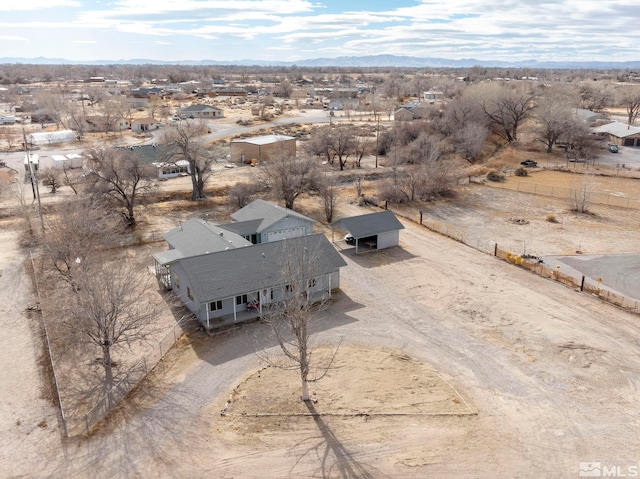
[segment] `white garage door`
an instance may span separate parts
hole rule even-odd
[[[269,232],[267,236],[267,242],[279,241],[278,240],[291,238],[303,236],[305,233],[305,227],[297,227],[287,230],[277,231],[273,232]]]

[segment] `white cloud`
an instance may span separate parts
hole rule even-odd
[[[16,41],[27,42],[28,40],[27,38],[19,36],[11,35],[0,35],[0,41]]]
[[[0,11],[15,11],[36,10],[52,8],[67,7],[78,7],[82,6],[81,2],[74,0],[22,0],[18,1],[4,0],[0,3]]]

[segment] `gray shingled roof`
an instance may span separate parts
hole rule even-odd
[[[221,109],[207,105],[190,105],[192,106],[185,107],[180,109],[180,112],[184,113],[193,112],[199,112],[207,110],[213,110],[222,111]]]
[[[224,229],[216,225],[197,218],[193,218],[168,232],[163,236],[169,245],[180,253],[179,254],[166,252],[158,253],[153,256],[162,264],[167,264],[174,261],[180,257],[187,257],[220,251],[227,249],[238,248],[252,245],[251,243],[240,235]]]
[[[242,236],[248,235],[256,233],[262,222],[262,219],[251,220],[231,223],[220,224],[219,226],[229,231],[233,232]]]
[[[313,223],[313,220],[292,210],[278,206],[260,199],[258,199],[234,213],[231,216],[235,221],[240,222],[261,219],[260,226],[253,231],[259,233],[287,216],[295,216],[299,218]]]
[[[331,227],[338,227],[347,231],[355,238],[363,238],[391,231],[404,229],[404,227],[390,210],[346,218],[341,219],[331,223]]]
[[[238,295],[284,284],[282,273],[283,258],[289,258],[296,254],[311,254],[315,259],[307,264],[310,268],[306,279],[332,273],[338,268],[347,264],[323,234],[317,234],[255,245],[250,247],[228,250],[179,260],[179,264],[183,267],[185,275],[194,294],[201,304]]]

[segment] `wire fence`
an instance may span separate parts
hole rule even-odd
[[[57,402],[60,408],[62,425],[65,436],[69,437],[89,434],[98,423],[107,417],[110,411],[114,409],[158,364],[162,364],[162,360],[180,337],[187,331],[186,322],[191,316],[185,315],[159,340],[145,356],[128,369],[118,383],[90,408],[86,413],[75,416],[67,415],[64,410],[59,380],[57,376],[51,348],[50,336],[48,328],[39,285],[37,271],[33,255],[30,252],[30,256],[33,278],[39,307],[41,324],[45,338],[47,361],[51,368],[54,388]]]
[[[616,207],[636,209],[640,209],[640,198],[633,198],[611,193],[593,192],[583,192],[575,189],[534,183],[511,180],[507,182],[492,182],[489,186],[519,192],[570,200],[577,194],[581,195],[585,194],[589,203],[599,204]]]
[[[147,355],[137,362],[126,371],[123,378],[94,405],[87,413],[77,416],[64,418],[66,433],[68,437],[89,434],[98,423],[107,417],[110,411],[120,404],[123,399],[159,364],[167,353],[186,329],[182,323],[183,317],[152,349]]]
[[[398,216],[416,223],[432,231],[452,239],[475,249],[483,253],[491,255],[517,266],[528,270],[538,275],[563,284],[576,290],[594,295],[601,300],[636,314],[640,314],[640,301],[617,293],[602,286],[601,282],[597,280],[578,273],[571,274],[563,272],[559,267],[552,268],[542,262],[540,258],[524,254],[520,255],[500,248],[498,243],[466,234],[462,228],[442,222],[423,221],[423,213],[418,210],[415,214],[393,211]]]

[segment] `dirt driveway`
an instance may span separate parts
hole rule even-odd
[[[263,325],[256,324],[216,337],[196,337],[186,341],[155,379],[140,389],[109,423],[89,439],[60,441],[55,430],[55,414],[51,413],[45,438],[40,431],[6,423],[8,477],[232,477],[255,478],[307,477],[578,477],[579,462],[598,460],[625,466],[640,460],[639,352],[640,329],[638,318],[406,222],[399,248],[355,257],[351,248],[342,250],[348,265],[342,272],[342,290],[325,319],[318,323],[318,342],[332,344],[341,340],[401,352],[430,367],[474,407],[479,414],[469,417],[325,417],[319,422],[307,417],[259,423],[220,417],[220,406],[242,379],[262,366],[254,350],[270,346]],[[37,416],[38,406],[33,404],[28,417]],[[354,205],[346,214],[363,213]]]

